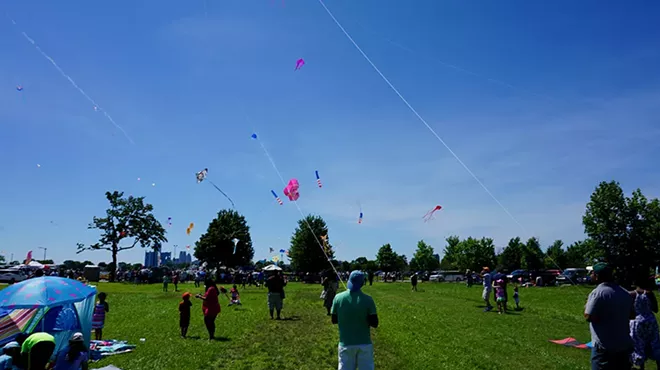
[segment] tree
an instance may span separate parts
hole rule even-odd
[[[103,269],[108,267],[108,264],[104,262],[101,262],[96,265],[100,268],[104,268]]]
[[[334,257],[334,253],[329,238],[327,226],[324,220],[319,216],[309,215],[299,221],[297,226],[291,239],[291,245],[289,249],[289,256],[293,270],[303,272],[308,272],[317,273],[329,267],[328,264]],[[323,244],[323,248],[318,244]]]
[[[523,257],[523,253],[524,245],[521,241],[519,237],[515,237],[517,238],[512,238],[502,252],[498,257],[498,264],[497,269],[511,272],[517,269],[520,269],[521,263]]]
[[[585,232],[593,242],[594,254],[601,254],[617,271],[617,275],[623,284],[630,285],[639,273],[650,273],[651,269],[660,262],[660,202],[657,198],[650,201],[638,189],[633,192],[631,197],[626,198],[620,186],[616,181],[610,182],[601,182],[592,194],[583,217]]]
[[[535,237],[531,237],[523,247],[523,254],[521,262],[521,268],[528,270],[539,270],[543,268],[543,257],[544,255],[541,249],[539,240]]]
[[[77,243],[78,253],[88,250],[107,250],[112,252],[112,262],[117,265],[117,254],[121,251],[134,248],[138,244],[144,248],[159,249],[162,243],[168,241],[165,237],[165,230],[157,219],[152,215],[153,205],[144,203],[144,197],[123,197],[123,192],[114,191],[113,193],[108,192],[104,193],[111,206],[106,211],[106,216],[101,218],[94,217],[93,222],[89,224],[88,229],[96,229],[101,230],[101,235],[97,243],[87,246],[81,243]],[[110,282],[115,280],[115,270],[111,270],[110,275]],[[120,246],[126,240],[127,244]]]
[[[596,251],[593,241],[590,239],[575,242],[568,247],[566,251],[566,267],[584,268],[584,267],[594,263],[595,261],[600,260],[600,257]]]
[[[220,210],[216,218],[211,221],[206,231],[195,244],[194,256],[200,261],[205,262],[211,267],[229,266],[227,267],[244,266],[249,265],[254,255],[249,227],[244,216],[233,210]],[[235,246],[233,239],[238,239]]]
[[[566,251],[562,248],[564,243],[560,240],[556,240],[552,245],[547,248],[544,263],[546,269],[564,269],[571,266],[567,266],[567,260]]]
[[[397,271],[401,271],[401,272],[409,270],[408,269],[408,263],[406,255],[398,255],[397,261],[395,269]]]
[[[340,270],[344,272],[350,272],[351,270],[351,263],[347,261],[342,261],[341,264],[341,268]]]
[[[453,270],[458,268],[457,264],[459,256],[461,252],[460,247],[461,239],[457,236],[451,236],[446,239],[447,245],[444,250],[444,254],[439,267],[443,270]]]
[[[397,268],[400,263],[399,257],[393,250],[389,243],[382,246],[379,250],[376,257],[376,261],[379,269],[385,272],[393,272]]]
[[[416,271],[431,271],[435,270],[439,267],[439,263],[437,259],[434,255],[434,251],[432,247],[424,242],[423,240],[420,240],[417,245],[417,249],[413,256],[410,265],[411,270]]]
[[[367,270],[368,259],[365,257],[358,257],[358,258],[351,262],[351,271],[355,270],[359,270],[363,271]]]

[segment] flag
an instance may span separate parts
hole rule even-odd
[[[27,254],[26,259],[25,265],[26,263],[26,265],[30,263],[32,260],[32,251],[29,251]]]
[[[271,247],[269,247],[269,253],[273,253],[274,251],[275,250]]]

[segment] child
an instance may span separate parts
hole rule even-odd
[[[506,302],[504,282],[501,278],[496,281],[495,287],[496,291],[496,297],[497,307],[500,315],[501,313],[502,315]]]
[[[231,297],[229,305],[241,305],[239,293],[236,285],[233,285],[232,289],[231,290],[230,289]]]
[[[163,277],[163,292],[168,292],[168,289],[169,277],[166,273]]]
[[[181,296],[183,300],[179,303],[180,323],[181,334],[182,338],[186,338],[187,333],[190,321],[192,303],[190,302],[191,295],[188,291]]]
[[[109,310],[109,304],[106,302],[107,294],[103,292],[98,294],[98,301],[95,306],[93,313],[92,322],[92,327],[95,331],[95,340],[102,340],[102,330],[104,327],[105,315]]]
[[[517,284],[514,288],[514,299],[516,306],[516,310],[520,310],[519,301],[519,292]]]

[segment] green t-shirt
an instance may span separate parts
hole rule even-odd
[[[376,314],[376,307],[372,297],[361,292],[351,292],[347,290],[336,295],[332,303],[331,314],[337,315],[338,319],[339,335],[339,346],[363,345],[372,344],[370,332],[370,327],[368,323],[367,316]]]

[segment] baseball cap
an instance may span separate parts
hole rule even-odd
[[[593,266],[593,272],[596,274],[603,273],[601,272],[607,271],[611,271],[611,267],[606,263],[605,262],[601,262],[596,264]]]
[[[12,341],[8,343],[3,347],[3,350],[8,350],[14,348],[20,348],[20,346],[18,342],[16,341]]]
[[[358,270],[352,271],[349,277],[347,286],[350,291],[359,291],[364,284],[365,277],[363,272]]]
[[[77,332],[73,334],[70,340],[70,342],[82,342],[84,341],[83,334],[79,332]]]

